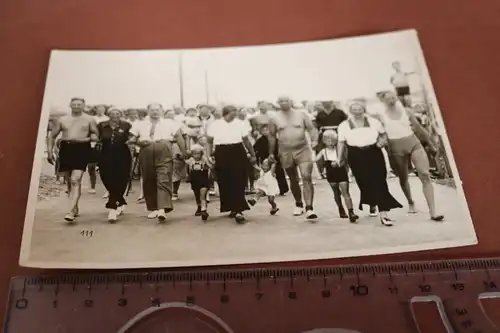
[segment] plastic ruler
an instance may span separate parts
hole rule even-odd
[[[485,333],[500,332],[500,259],[479,259],[427,262],[374,264],[346,266],[258,269],[169,271],[47,276],[12,278],[4,331],[8,333],[48,332],[69,333],[153,332],[186,333],[202,332],[268,333],[392,333],[420,332],[425,333]]]

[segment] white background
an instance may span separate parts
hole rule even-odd
[[[392,61],[400,61],[405,71],[417,70],[417,37],[412,31],[338,40],[269,46],[173,51],[54,51],[51,58],[44,101],[44,108],[66,109],[70,98],[74,96],[84,97],[89,104],[103,103],[116,105],[120,107],[143,107],[152,102],[159,102],[168,107],[180,103],[179,60],[182,52],[182,66],[184,82],[184,95],[185,107],[206,102],[205,72],[208,78],[209,102],[216,104],[224,102],[251,105],[261,99],[273,101],[280,95],[288,95],[297,101],[325,99],[340,100],[357,97],[371,97],[378,91],[391,88],[389,80],[393,72]],[[411,83],[414,90],[421,90],[419,76],[413,76]]]

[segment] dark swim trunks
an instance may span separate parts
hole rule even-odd
[[[85,171],[91,157],[92,151],[91,147],[89,142],[74,142],[62,140],[60,145],[59,158],[59,172],[66,172],[70,171],[77,170]]]
[[[405,96],[410,95],[410,88],[409,86],[405,86],[403,87],[396,87],[396,90],[397,96],[401,97]]]

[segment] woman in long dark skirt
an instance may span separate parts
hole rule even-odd
[[[340,159],[345,158],[347,148],[347,160],[361,193],[360,204],[360,210],[363,204],[378,208],[380,221],[385,226],[392,226],[393,224],[387,213],[392,209],[399,208],[403,206],[393,197],[389,191],[387,183],[387,172],[384,157],[381,149],[387,142],[384,128],[379,121],[366,115],[366,107],[362,101],[356,101],[349,106],[350,117],[340,124],[338,131],[338,155]]]
[[[245,188],[248,180],[247,167],[248,160],[247,151],[249,152],[252,165],[256,164],[255,153],[248,137],[248,129],[243,121],[236,119],[237,111],[236,107],[230,105],[223,108],[223,115],[222,119],[217,120],[210,124],[207,133],[207,151],[210,161],[215,164],[215,172],[217,176],[217,181],[219,189],[220,201],[220,208],[221,212],[230,212],[230,216],[235,219],[236,223],[242,224],[246,222],[243,212],[250,209],[245,197]]]
[[[105,187],[109,194],[108,200],[105,207],[109,209],[108,222],[114,223],[123,212],[127,204],[124,198],[125,191],[128,185],[132,164],[132,155],[127,142],[131,136],[130,132],[131,124],[125,120],[121,120],[122,112],[116,108],[110,108],[108,111],[109,120],[102,122],[98,125],[99,141],[99,146],[98,163],[100,172],[100,176]]]

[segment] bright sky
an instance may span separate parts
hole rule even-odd
[[[287,95],[298,101],[325,99],[339,100],[357,97],[373,97],[375,92],[390,88],[389,79],[393,72],[391,65],[393,61],[400,61],[404,71],[419,71],[418,44],[416,34],[412,31],[329,41],[267,46],[175,51],[54,51],[51,57],[43,108],[67,107],[70,97],[83,96],[89,104],[104,103],[127,107],[143,107],[152,102],[160,102],[166,107],[180,103],[179,60],[182,55],[185,107],[206,102],[205,72],[207,76],[209,103],[225,102],[252,105],[261,99],[273,101],[280,95]],[[414,76],[411,82],[415,89],[420,89],[419,76]]]

